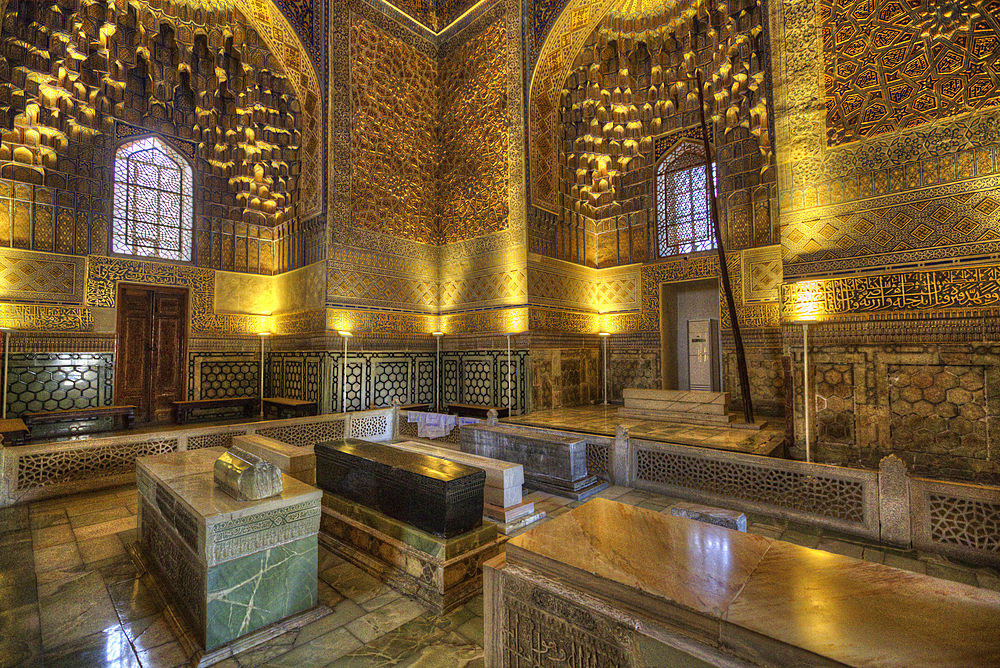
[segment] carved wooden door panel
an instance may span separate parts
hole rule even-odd
[[[172,402],[184,399],[187,367],[185,362],[186,322],[186,292],[166,292],[156,291],[153,300],[151,379],[152,420],[156,422],[165,422],[171,419]]]
[[[137,423],[166,422],[170,420],[173,401],[183,399],[185,395],[186,373],[187,294],[184,290],[162,289],[156,290],[133,286],[120,286],[118,302],[118,353],[116,363],[115,404],[136,406],[135,419]]]
[[[147,290],[122,285],[119,289],[118,302],[117,333],[117,358],[115,364],[115,403],[119,405],[135,405],[135,422],[148,422],[150,410],[149,391],[149,383],[152,313],[152,293]]]

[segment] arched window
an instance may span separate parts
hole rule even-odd
[[[680,144],[661,161],[657,169],[656,177],[657,257],[665,257],[716,248],[714,233],[707,202],[705,160],[703,149],[694,144],[686,141]]]
[[[116,151],[114,173],[112,252],[172,260],[190,261],[192,256],[193,178],[191,166],[178,152],[155,137],[146,137],[123,145]]]

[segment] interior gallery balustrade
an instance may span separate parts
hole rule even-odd
[[[587,440],[588,473],[606,478],[611,483],[690,500],[822,527],[895,545],[945,554],[969,562],[1000,566],[1000,487],[925,479],[909,474],[903,462],[893,456],[883,459],[878,471],[818,464],[629,438],[626,432],[615,438],[573,433]],[[390,408],[300,418],[191,428],[103,438],[90,438],[1,449],[0,506],[134,482],[136,457],[215,446],[230,446],[235,435],[259,434],[301,447],[346,436],[381,441],[396,437],[413,438],[404,413]],[[542,430],[560,435],[572,435],[560,430]]]

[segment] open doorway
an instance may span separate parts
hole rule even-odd
[[[690,371],[690,354],[694,352],[689,345],[689,323],[710,322],[704,326],[715,330],[715,336],[709,335],[706,343],[716,363],[710,366],[710,387],[721,390],[721,376],[719,371],[721,356],[721,350],[719,345],[718,326],[720,316],[719,283],[717,278],[660,284],[660,317],[662,368],[662,389],[692,390]],[[702,383],[697,389],[705,389],[704,378]]]
[[[179,288],[155,288],[144,286],[121,284],[118,289],[117,333],[115,371],[115,404],[120,405],[134,405],[135,423],[168,422],[171,418],[172,402],[185,399],[187,344],[187,290]]]

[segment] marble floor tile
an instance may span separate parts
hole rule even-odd
[[[339,628],[312,639],[307,643],[298,645],[289,651],[270,660],[265,665],[270,668],[304,668],[313,666],[318,667],[324,666],[361,647],[363,643],[344,628]]]
[[[402,598],[403,595],[394,590],[390,590],[386,592],[361,603],[361,607],[367,612],[373,611],[387,604]]]
[[[59,646],[111,628],[118,628],[119,619],[100,574],[94,570],[76,579],[63,583],[47,596],[39,596],[39,607],[43,647],[47,652]]]
[[[307,643],[313,639],[339,628],[367,614],[365,610],[349,599],[345,599],[332,609],[331,613],[301,628],[294,642],[296,646]]]
[[[321,546],[318,548],[318,572],[322,572],[335,566],[345,563],[345,560]]]
[[[458,633],[473,643],[481,647],[484,645],[484,623],[482,617],[474,617],[457,629]]]
[[[32,535],[33,549],[38,550],[75,541],[75,536],[70,525],[68,524],[60,524],[32,530]]]
[[[421,605],[407,598],[401,598],[361,617],[349,623],[346,627],[354,636],[367,643],[379,637],[426,612]]]
[[[478,616],[482,617],[484,613],[484,598],[482,593],[466,602],[465,606],[469,611]]]
[[[33,603],[16,607],[0,607],[0,668],[41,668],[42,662],[40,625],[37,605]]]
[[[63,668],[143,668],[123,630],[117,626],[102,631],[77,638],[45,653],[45,665]]]
[[[817,549],[858,559],[863,559],[864,546],[852,543],[840,541],[835,539],[823,537],[819,541],[816,546]]]
[[[347,598],[352,600],[360,605],[370,600],[393,591],[377,579],[352,564],[346,562],[321,572],[319,577]]]
[[[106,535],[77,543],[77,546],[84,564],[92,564],[98,562],[105,562],[110,558],[122,556],[126,555],[123,545],[116,534]]]
[[[69,519],[64,509],[58,508],[49,510],[41,510],[36,513],[31,513],[30,522],[32,529],[41,529],[53,526],[69,523]]]
[[[50,571],[74,567],[83,564],[75,541],[64,544],[45,548],[34,551],[34,562],[36,575]]]
[[[317,590],[319,604],[325,605],[332,608],[344,598],[340,593],[324,581],[319,579]]]
[[[17,505],[0,508],[0,534],[15,531],[19,531],[31,528],[31,518],[30,509],[24,505]]]
[[[73,529],[78,541],[83,541],[98,537],[136,529],[136,516],[129,515],[121,518],[81,527]]]
[[[147,585],[145,579],[152,576],[148,575],[132,580],[126,580],[106,586],[117,613],[122,623],[129,623],[162,612],[165,604],[153,588]]]
[[[133,644],[137,651],[145,651],[178,640],[178,635],[164,614],[159,613],[127,623],[123,623],[122,627],[127,636]]]
[[[978,586],[978,581],[975,573],[962,569],[931,563],[926,564],[926,575],[972,586]]]
[[[807,534],[792,530],[788,530],[783,533],[781,539],[783,541],[792,543],[803,547],[816,548],[820,540],[820,536],[813,534]]]
[[[885,566],[890,566],[896,568],[917,573],[926,574],[926,564],[916,559],[909,558],[887,553],[883,562]]]
[[[11,584],[7,585],[1,584],[8,580],[2,575],[0,575],[0,611],[7,610],[11,610],[25,605],[29,605],[37,603],[37,588],[34,581],[25,579],[10,580]]]
[[[97,567],[107,585],[111,585],[115,583],[139,577],[139,572],[130,558],[126,555],[122,555],[106,564],[103,564]]]
[[[177,642],[172,642],[161,645],[145,650],[140,651],[136,647],[136,653],[143,667],[151,666],[157,668],[179,668],[188,664],[191,658],[184,650],[181,644]]]
[[[428,615],[422,615],[330,664],[326,668],[372,668],[408,666],[426,668],[476,668],[484,666],[482,648],[470,642],[456,631],[447,618]]]
[[[135,513],[129,513],[128,509],[124,506],[117,506],[80,515],[76,515],[69,518],[71,524],[74,530],[83,527],[102,523],[121,518],[128,517]]]
[[[87,499],[78,501],[72,501],[65,506],[66,512],[71,521],[76,517],[125,505],[112,494],[103,497]]]

